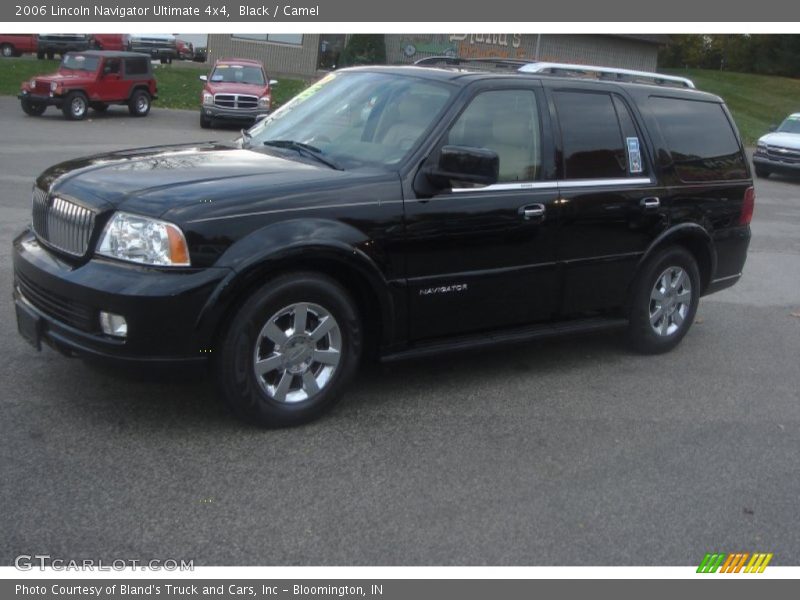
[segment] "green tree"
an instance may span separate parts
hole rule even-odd
[[[353,34],[350,37],[340,57],[340,64],[343,66],[381,64],[386,63],[386,52],[384,35],[380,34]]]

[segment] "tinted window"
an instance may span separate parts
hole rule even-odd
[[[126,74],[131,75],[142,75],[148,73],[148,59],[144,58],[135,58],[131,59],[126,59]]]
[[[615,178],[627,176],[627,156],[619,123],[611,95],[603,93],[565,92],[556,92],[554,96],[562,135],[565,179]]]
[[[747,172],[741,150],[731,125],[721,105],[716,103],[663,97],[651,97],[651,106],[674,162],[677,174],[684,181],[709,181],[747,178]]]
[[[485,92],[478,95],[460,116],[448,134],[447,144],[454,145],[487,148],[495,151],[499,158],[499,182],[531,181],[541,178],[541,137],[536,98],[533,92],[525,90],[503,90]]]

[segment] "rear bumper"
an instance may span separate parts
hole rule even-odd
[[[208,106],[205,105],[201,107],[201,111],[208,119],[247,122],[253,122],[261,116],[265,116],[269,114],[269,109],[262,108],[248,109],[228,109],[212,105]]]
[[[710,281],[704,291],[703,295],[707,295],[732,286],[738,282],[741,277],[745,264],[751,236],[751,231],[749,226],[738,227],[720,230],[714,233],[713,239],[716,256],[716,267]]]
[[[198,269],[188,272],[168,271],[97,259],[93,259],[80,266],[69,265],[41,246],[30,231],[26,231],[13,241],[14,302],[37,319],[40,341],[66,354],[98,359],[118,364],[195,363],[207,361],[217,322],[208,311],[217,290],[231,272],[225,268]],[[103,334],[98,323],[101,309],[124,316],[128,323],[128,337],[123,339]]]

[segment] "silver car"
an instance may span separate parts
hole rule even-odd
[[[775,130],[763,136],[758,140],[756,150],[753,156],[753,163],[757,177],[767,177],[772,173],[800,174],[800,113],[792,113]]]

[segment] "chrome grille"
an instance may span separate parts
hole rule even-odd
[[[258,97],[251,95],[227,94],[216,94],[214,97],[214,101],[215,105],[223,108],[244,109],[250,109],[257,108],[258,102]]]
[[[776,146],[767,145],[767,153],[770,158],[790,163],[795,163],[800,162],[800,150]]]
[[[87,251],[94,224],[95,215],[92,211],[66,199],[56,196],[49,196],[45,191],[34,187],[32,206],[32,223],[34,232],[43,243],[56,249],[75,256],[83,256]]]

